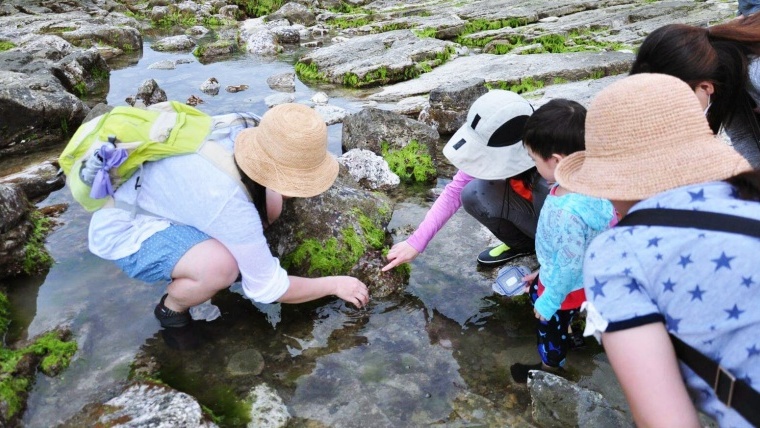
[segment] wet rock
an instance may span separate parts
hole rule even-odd
[[[612,406],[601,394],[581,387],[561,377],[542,371],[532,371],[529,377],[528,384],[531,395],[534,420],[542,427],[564,427],[570,425],[588,427],[632,427],[633,423],[629,416]]]
[[[270,88],[274,90],[285,92],[295,92],[295,73],[287,72],[278,74],[274,75],[267,78],[267,83]]]
[[[186,35],[180,35],[176,36],[168,37],[159,40],[151,45],[151,49],[158,51],[179,51],[188,50],[196,46],[196,43],[194,39]]]
[[[208,33],[210,31],[206,27],[198,25],[199,26],[194,26],[186,30],[186,34],[194,36],[202,36]]]
[[[383,256],[382,251],[369,251],[364,253],[351,270],[349,271],[349,275],[357,278],[367,284],[372,298],[383,298],[404,291],[406,286],[409,282],[410,272],[406,266],[392,269],[386,272],[380,270],[387,264],[387,260]]]
[[[95,118],[113,110],[114,106],[108,105],[104,103],[99,103],[92,108],[82,122],[84,123]]]
[[[68,132],[77,128],[90,109],[75,96],[67,91],[58,79],[47,73],[35,73],[15,72],[6,70],[0,73],[0,126],[0,156],[33,152],[61,143],[67,139]]]
[[[301,4],[293,2],[290,2],[285,4],[278,10],[268,16],[268,20],[287,19],[292,24],[301,24],[307,26],[313,26],[316,22],[316,17],[307,7]]]
[[[311,101],[318,105],[321,104],[323,105],[328,103],[329,99],[328,95],[326,93],[322,92],[317,92],[311,97]]]
[[[348,174],[344,167],[341,167],[341,173],[332,187],[320,195],[310,198],[293,198],[285,201],[280,220],[269,227],[265,232],[272,251],[281,257],[281,262],[291,275],[316,276],[346,274],[354,267],[362,254],[371,249],[381,249],[389,243],[385,228],[390,220],[392,209],[391,201],[384,195],[362,189],[358,185]]]
[[[352,149],[338,158],[338,161],[347,168],[350,175],[355,180],[361,185],[371,190],[388,190],[399,185],[400,181],[399,177],[389,169],[388,164],[383,158],[368,150],[358,149]]]
[[[61,37],[65,39],[74,45],[86,48],[102,44],[118,48],[124,51],[132,52],[141,50],[143,41],[140,33],[136,28],[124,26],[104,25],[94,25],[83,27],[73,31],[68,31],[61,33]]]
[[[439,138],[438,132],[426,124],[393,112],[372,108],[366,108],[357,113],[352,114],[346,117],[343,122],[342,139],[343,152],[357,148],[366,149],[378,154],[382,154],[381,143],[387,142],[390,148],[404,148],[411,140],[415,140],[426,147],[427,153],[433,156],[435,145]]]
[[[422,96],[416,96],[414,97],[410,97],[399,101],[391,110],[395,112],[404,115],[412,115],[416,116],[422,111],[428,107],[429,105],[428,97]]]
[[[420,121],[436,128],[441,135],[451,135],[465,123],[469,108],[475,100],[488,91],[485,85],[485,80],[478,78],[461,81],[441,86],[431,91],[429,98],[429,106],[419,116]]]
[[[248,399],[251,403],[251,422],[246,426],[249,428],[285,428],[291,418],[291,416],[278,393],[266,384],[260,384],[253,388],[249,394]]]
[[[220,85],[216,78],[212,77],[208,79],[203,83],[202,83],[199,89],[204,93],[211,95],[217,95],[220,89]]]
[[[273,28],[270,30],[275,36],[276,41],[281,44],[295,44],[299,43],[300,39],[300,31],[297,27],[289,26],[280,26]]]
[[[493,402],[484,397],[468,391],[462,391],[455,399],[452,405],[453,410],[466,425],[502,427],[533,427],[535,425],[519,415],[513,415],[504,411]]]
[[[340,107],[335,106],[331,105],[314,105],[313,107],[322,117],[327,125],[330,125],[342,122],[347,115],[349,114],[348,111]]]
[[[243,84],[239,84],[241,85],[231,85],[226,87],[225,89],[226,91],[231,93],[235,93],[247,90],[250,86]]]
[[[203,428],[218,427],[205,416],[199,403],[192,397],[167,386],[146,382],[138,382],[129,386],[117,396],[102,404],[89,405],[81,412],[63,425],[64,427],[91,426],[139,426]]]
[[[557,78],[575,81],[591,78],[597,74],[608,75],[620,74],[628,71],[634,59],[633,53],[615,52],[578,52],[562,54],[505,55],[483,54],[457,58],[411,81],[398,83],[387,87],[368,98],[378,101],[394,101],[414,95],[426,94],[441,86],[456,83],[465,79],[480,78],[491,84],[510,83],[518,83],[523,79],[530,78],[550,83]]]
[[[334,45],[320,48],[302,57],[300,62],[317,70],[325,80],[335,83],[358,87],[392,83],[410,79],[420,74],[424,68],[433,69],[440,66],[450,54],[452,43],[432,38],[419,38],[410,30],[397,30],[382,33],[356,37]]]
[[[187,105],[194,106],[205,103],[205,101],[199,97],[195,96],[196,95],[192,95],[187,99],[186,103]]]
[[[4,278],[17,275],[23,272],[23,266],[25,258],[25,248],[32,225],[28,217],[32,207],[28,202],[22,189],[14,185],[0,184],[0,210],[3,214],[0,218],[0,254],[0,278]]]
[[[148,69],[167,70],[172,70],[176,68],[176,65],[174,61],[170,60],[163,60],[153,63],[148,66]]]
[[[28,200],[35,200],[46,196],[52,192],[63,187],[65,183],[65,179],[64,175],[59,173],[60,168],[56,162],[47,161],[42,163],[32,166],[20,172],[0,178],[0,184],[9,185],[13,185],[21,189]]]
[[[141,101],[146,107],[161,102],[167,101],[167,97],[165,91],[159,87],[156,81],[152,79],[145,80],[138,89],[137,93],[130,104],[134,106],[136,105],[137,100]]]
[[[19,49],[27,52],[38,58],[54,61],[58,61],[75,51],[75,47],[64,39],[55,35],[44,35],[30,34],[21,38],[17,44]]]
[[[233,375],[240,376],[252,375],[257,376],[263,371],[265,364],[263,357],[259,351],[255,349],[246,349],[231,356],[227,365],[227,371]]]
[[[192,53],[202,62],[207,62],[220,59],[228,56],[238,50],[237,44],[234,40],[226,39],[221,39],[210,43],[201,45],[196,48]]]
[[[268,108],[271,108],[277,105],[281,104],[290,103],[295,100],[295,95],[288,93],[278,93],[271,95],[267,96],[264,101]]]
[[[282,50],[281,46],[277,43],[277,39],[274,33],[267,29],[262,28],[252,34],[246,41],[246,50],[250,53],[266,56],[275,55]]]
[[[57,71],[56,76],[69,91],[75,95],[82,97],[86,95],[91,102],[104,101],[110,88],[109,81],[110,69],[103,58],[99,53],[97,49],[89,49],[85,51],[78,50],[61,59],[57,64]]]

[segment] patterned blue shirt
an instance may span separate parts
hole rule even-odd
[[[540,212],[536,234],[536,253],[540,266],[540,279],[545,289],[534,305],[537,311],[546,319],[550,319],[561,306],[566,297],[573,291],[583,289],[582,274],[584,253],[593,239],[608,228],[616,213],[610,201],[575,193],[569,193],[559,196],[554,195],[555,186],[547,197]]]
[[[628,226],[614,228],[600,235],[589,247],[584,263],[584,282],[587,298],[608,324],[606,332],[622,330],[654,322],[664,322],[667,330],[721,365],[757,390],[760,385],[760,247],[760,240],[742,235],[688,228],[676,228],[656,226]],[[714,182],[677,188],[637,203],[630,211],[646,208],[666,208],[716,212],[760,220],[760,203],[739,200],[734,188],[724,182]],[[721,427],[740,427],[751,426],[738,413],[719,402],[710,387],[682,363],[681,370],[691,394],[698,407],[718,421]]]

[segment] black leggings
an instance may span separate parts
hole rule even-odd
[[[547,321],[536,320],[537,342],[537,349],[543,363],[551,367],[560,367],[564,366],[567,353],[569,346],[569,336],[568,329],[578,311],[578,308],[567,310],[559,310]],[[538,298],[538,286],[536,279],[531,286],[530,291],[530,300],[533,305]]]
[[[533,190],[533,202],[528,201],[515,192],[506,180],[486,180],[474,179],[463,188],[461,195],[462,205],[466,211],[478,221],[485,226],[500,240],[512,248],[530,250],[534,249],[534,240],[538,217],[541,208],[548,193],[548,183],[536,172],[532,176]]]

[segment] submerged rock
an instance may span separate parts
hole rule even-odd
[[[259,351],[255,349],[246,349],[231,356],[227,365],[227,370],[230,374],[238,376],[245,376],[250,375],[257,376],[263,371],[265,364],[263,357]]]
[[[246,427],[250,428],[282,428],[286,426],[291,418],[291,416],[281,398],[274,389],[265,384],[259,384],[250,391],[248,398],[251,403],[251,410],[250,412],[251,420]]]
[[[290,72],[286,72],[273,75],[267,78],[267,84],[271,89],[286,92],[295,92],[295,73]]]

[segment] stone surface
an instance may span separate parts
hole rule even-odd
[[[177,67],[176,66],[175,62],[172,60],[163,60],[152,63],[148,67],[148,69],[167,70],[173,70]]]
[[[506,55],[483,54],[457,58],[420,76],[419,78],[389,86],[368,98],[378,101],[393,101],[415,95],[426,94],[441,86],[459,82],[464,78],[479,77],[492,84],[498,84],[502,82],[517,83],[522,79],[531,78],[551,83],[556,77],[572,81],[587,79],[596,73],[611,75],[627,72],[634,58],[633,53],[615,52],[579,52],[561,54]]]
[[[282,428],[286,427],[291,418],[290,414],[282,399],[274,389],[265,384],[259,384],[250,391],[248,399],[251,401],[251,422],[246,426],[249,428]]]
[[[323,105],[328,103],[329,101],[329,97],[326,93],[322,92],[317,92],[312,96],[310,100],[314,103],[319,105],[321,104]]]
[[[50,193],[63,187],[65,183],[65,176],[59,172],[60,168],[56,162],[47,161],[40,164],[31,166],[20,172],[0,178],[0,184],[15,185],[23,191],[27,199],[32,200],[36,200],[48,195]]]
[[[0,211],[2,215],[0,219],[0,255],[0,279],[16,275],[22,272],[25,255],[25,246],[32,226],[28,218],[31,208],[22,190],[16,185],[0,184]]]
[[[322,117],[327,125],[333,125],[331,124],[341,123],[344,119],[349,113],[348,111],[340,107],[331,105],[314,105],[313,107]]]
[[[339,162],[346,167],[351,177],[361,185],[371,190],[388,190],[399,185],[400,181],[399,177],[389,169],[387,162],[381,157],[369,150],[357,149],[352,149],[342,155],[338,158]]]
[[[278,93],[276,94],[270,95],[265,98],[264,101],[268,108],[271,108],[277,105],[294,102],[295,98],[295,95],[290,93]]]
[[[286,19],[292,24],[301,24],[307,26],[314,25],[316,21],[315,16],[307,7],[301,4],[293,2],[290,2],[285,4],[276,11],[268,16],[268,20]]]
[[[220,89],[220,85],[217,79],[212,77],[203,82],[199,89],[204,93],[211,95],[217,95]]]
[[[428,97],[422,96],[415,96],[400,100],[392,109],[394,112],[405,115],[417,115],[428,107],[429,105]]]
[[[387,142],[390,148],[401,148],[406,146],[411,140],[415,140],[428,148],[428,153],[434,158],[434,148],[439,138],[437,131],[426,124],[393,112],[372,108],[366,108],[357,113],[352,114],[346,117],[343,122],[342,139],[343,152],[356,148],[369,150],[377,154],[382,154],[381,143]]]
[[[280,91],[285,92],[295,92],[295,73],[290,72],[286,72],[273,75],[267,78],[267,84],[271,89]]]
[[[251,375],[256,376],[262,373],[265,366],[265,362],[260,352],[255,349],[245,349],[230,356],[227,366],[227,371],[233,375],[240,376],[244,376]]]
[[[634,427],[633,423],[629,416],[610,404],[600,393],[583,388],[561,377],[542,371],[532,371],[529,377],[528,384],[532,399],[533,417],[537,424],[543,427],[565,427],[569,425],[587,427]]]
[[[436,128],[441,135],[451,135],[465,123],[469,108],[475,100],[488,91],[485,85],[485,80],[478,78],[473,78],[440,86],[432,90],[429,97],[429,107],[422,112],[419,117],[420,121]]]
[[[180,51],[192,49],[196,44],[194,39],[186,35],[180,35],[163,38],[150,45],[152,49],[158,51]]]
[[[165,91],[159,87],[156,81],[152,79],[148,79],[141,84],[134,99],[139,100],[146,106],[148,106],[162,102],[167,101],[167,97]],[[135,103],[129,103],[133,105]]]
[[[369,286],[372,298],[384,298],[404,291],[409,282],[409,272],[401,268],[395,268],[386,272],[380,271],[388,262],[383,256],[381,251],[367,251],[362,255],[358,261],[348,273],[349,275],[357,278]]]
[[[315,67],[325,80],[335,83],[343,84],[347,75],[356,75],[356,81],[353,86],[367,86],[407,80],[421,73],[421,64],[426,64],[432,68],[440,66],[439,58],[447,52],[451,43],[431,38],[419,38],[411,30],[398,30],[388,32],[357,37],[333,45],[320,48],[302,57],[299,62]]]

